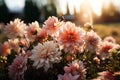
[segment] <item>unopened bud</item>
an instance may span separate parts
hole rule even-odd
[[[89,23],[85,23],[87,24],[84,24],[84,28],[86,31],[90,31],[93,30],[93,26]]]
[[[94,57],[93,60],[96,61],[99,65],[100,63],[100,59],[97,58],[99,57]]]
[[[68,55],[66,58],[67,61],[71,61],[72,60],[72,56]]]

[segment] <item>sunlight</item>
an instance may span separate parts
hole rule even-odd
[[[70,14],[73,15],[74,15],[75,11],[77,12],[75,13],[79,13],[80,11],[84,12],[83,15],[85,14],[85,17],[87,13],[89,16],[90,17],[91,16],[95,16],[90,13],[94,12],[99,18],[101,16],[102,12],[102,8],[103,8],[107,9],[109,6],[111,2],[115,5],[116,9],[120,12],[120,7],[119,3],[120,5],[120,0],[58,0],[59,6],[59,8],[57,10],[58,14],[60,11],[60,13],[65,14],[67,13],[67,6],[68,6]],[[58,5],[57,6],[58,8]]]
[[[89,0],[89,2],[93,10],[93,11],[97,16],[101,16],[102,3],[102,0],[91,0],[93,1]]]
[[[108,9],[106,8],[108,8],[110,3],[112,0],[102,0],[102,2],[104,6],[104,8]]]
[[[97,16],[101,16],[101,11],[103,3],[106,7],[109,5],[109,4],[111,0],[59,0],[60,11],[64,14],[68,13],[67,12],[67,9],[66,8],[68,4],[69,10],[71,15],[73,15],[75,10],[73,9],[76,9],[76,12],[79,13],[80,11],[80,7],[84,6],[84,3],[87,2],[85,3],[89,5],[88,6],[87,9],[88,8],[91,9],[89,8],[90,6],[93,11]],[[83,8],[85,8],[84,11],[86,9],[86,7]]]
[[[75,8],[77,13],[80,12],[80,5],[82,4],[83,0],[70,0],[72,1],[68,0],[67,1],[67,3],[69,8],[70,14],[74,14],[74,10]]]
[[[66,14],[67,12],[67,8],[66,10],[67,5],[68,5],[70,13],[72,16],[74,13],[74,9],[76,9],[76,12],[80,12],[80,6],[83,0],[58,0],[60,8],[61,9],[57,11],[64,13],[62,14]]]
[[[66,14],[67,12],[66,6],[67,2],[66,0],[58,0],[59,5],[58,12],[59,13],[61,13]]]
[[[67,0],[68,5],[70,13],[70,14],[74,14],[74,7],[75,1],[73,0],[69,1],[71,0]]]

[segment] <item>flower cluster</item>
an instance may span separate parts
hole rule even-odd
[[[115,39],[110,36],[107,37],[103,39],[93,30],[93,26],[88,23],[83,26],[84,27],[78,26],[77,26],[73,23],[69,21],[59,21],[57,17],[51,16],[53,17],[50,17],[41,25],[36,21],[29,24],[28,25],[19,19],[18,18],[13,21],[11,21],[6,25],[2,29],[3,33],[5,36],[5,40],[4,42],[0,44],[0,79],[3,80],[115,80],[115,79],[119,80],[119,74],[115,74],[118,72],[119,73],[120,69],[120,45],[116,43]]]

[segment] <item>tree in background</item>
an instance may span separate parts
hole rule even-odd
[[[7,8],[4,2],[4,1],[1,2],[4,4],[0,5],[0,22],[4,22],[5,23],[9,22],[10,18],[9,20],[9,13]]]
[[[33,4],[32,0],[28,0],[30,1],[26,1],[24,11],[24,16],[25,20],[24,18],[25,22],[29,23],[34,21],[37,20],[38,21],[39,20],[40,12],[36,4]]]
[[[50,16],[57,16],[57,13],[54,3],[53,3],[43,6],[42,10],[44,14],[45,19],[46,19]]]

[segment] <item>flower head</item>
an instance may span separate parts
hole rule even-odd
[[[27,30],[27,36],[26,34],[27,38],[31,41],[34,41],[36,37],[36,36],[41,29],[37,21],[36,21],[34,22],[33,22],[30,24],[29,25],[26,30]]]
[[[10,21],[9,25],[8,23],[7,25],[4,29],[4,32],[8,38],[24,37],[22,36],[24,36],[26,25],[23,23],[24,22],[19,19],[15,19],[14,21]]]
[[[73,75],[79,75],[79,76],[78,80],[85,80],[86,75],[85,77],[86,72],[84,67],[83,62],[77,60],[73,61],[71,64],[67,64],[69,65],[64,67],[64,71],[67,73],[71,73]]]
[[[4,42],[4,43],[0,45],[0,56],[8,56],[6,55],[10,54],[11,50],[9,45],[8,42]]]
[[[27,58],[26,58],[22,56],[17,56],[14,60],[12,64],[11,64],[8,69],[9,73],[8,71],[9,77],[13,80],[22,80],[23,79],[25,70],[27,70],[26,62],[27,64]]]
[[[47,41],[49,42],[46,42],[42,44],[38,43],[38,45],[33,48],[32,53],[34,53],[30,56],[31,60],[33,60],[34,61],[33,66],[34,66],[38,69],[39,68],[44,67],[45,71],[47,71],[51,66],[52,68],[52,64],[55,63],[56,63],[60,62],[61,58],[61,56],[60,58],[61,52],[59,50],[57,43],[56,43],[52,41]]]
[[[47,36],[48,38],[46,31],[42,29],[42,30],[38,32],[36,39],[37,41],[41,43],[45,41],[46,39],[47,41]]]
[[[95,52],[98,48],[100,44],[101,40],[101,38],[93,31],[89,31],[91,32],[87,32],[86,37],[86,49],[87,49],[92,52]]]
[[[99,74],[99,77],[93,80],[114,80],[113,72],[108,71],[104,71],[97,74]]]
[[[75,53],[73,52],[79,48],[77,47],[79,47],[84,44],[85,31],[81,28],[80,27],[76,27],[75,24],[74,24],[70,22],[66,22],[66,24],[64,24],[61,28],[57,37],[57,41],[61,44],[59,45],[62,45],[65,50],[65,52]]]
[[[104,41],[113,42],[111,43],[116,43],[115,39],[113,37],[109,36],[107,37],[106,38],[105,36]]]
[[[66,73],[63,75],[58,75],[58,80],[78,80],[79,75],[72,76],[72,74],[70,73]]]
[[[15,39],[10,39],[9,38],[8,43],[10,47],[10,48],[17,52],[19,52],[20,49],[19,44],[19,39],[17,38]]]
[[[28,48],[30,46],[30,42],[28,38],[23,38],[19,39],[18,45],[23,48],[24,46],[24,48]]]
[[[105,59],[110,57],[110,51],[109,53],[110,50],[118,47],[118,45],[112,43],[107,41],[103,42],[102,42],[100,47],[99,48],[98,53],[97,53],[100,57],[100,58],[104,60]]]
[[[50,17],[44,22],[45,26],[44,24],[43,28],[46,32],[48,35],[52,35],[58,30],[61,25],[61,24],[62,23],[57,20],[59,19],[53,16],[51,17]]]

